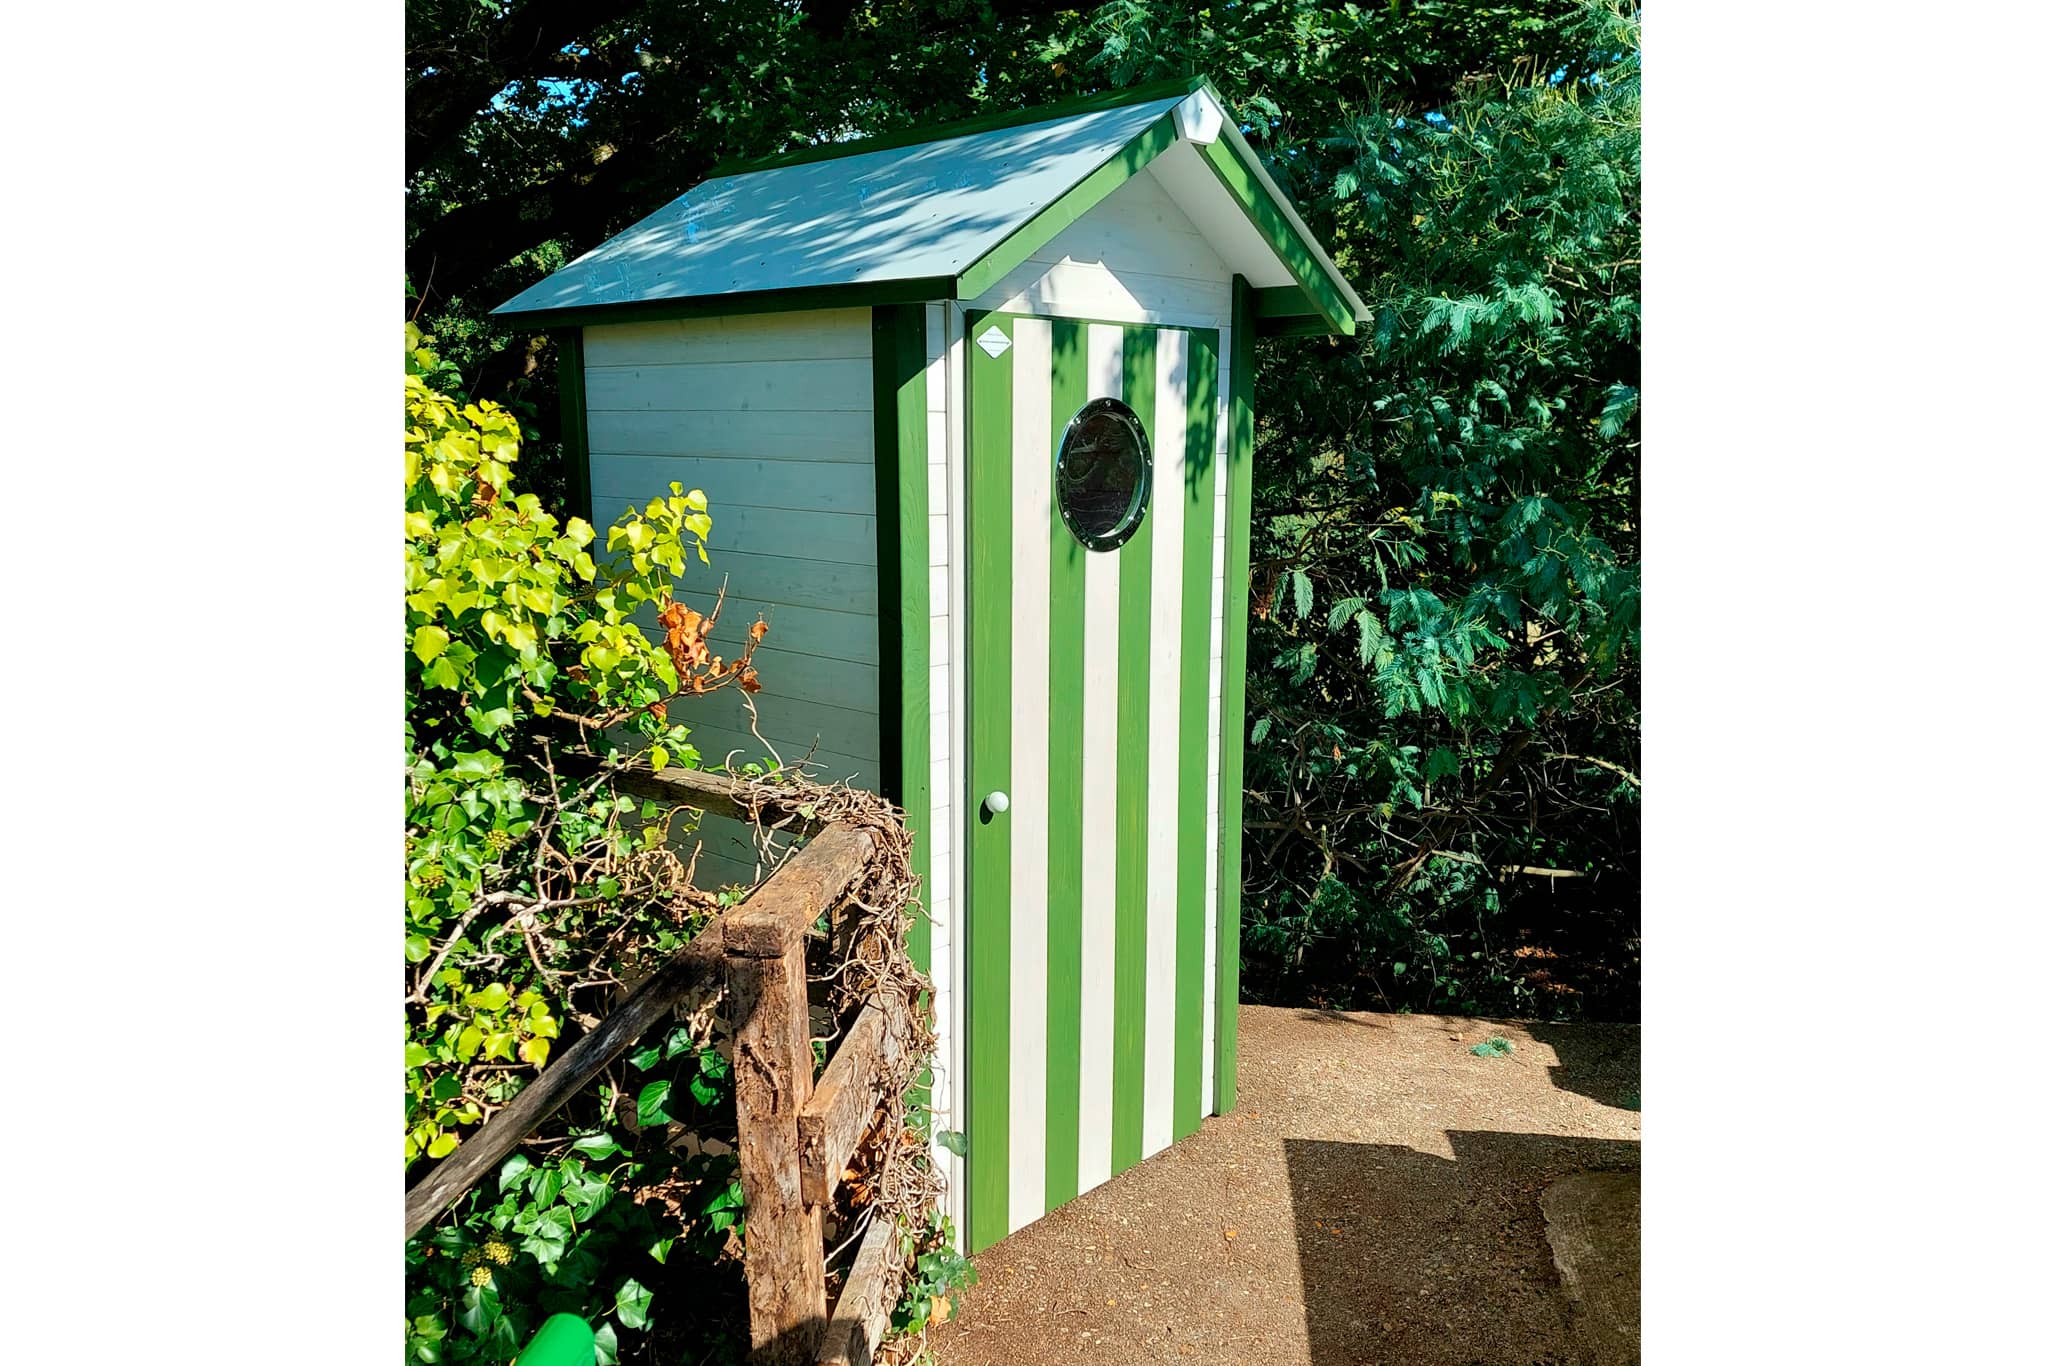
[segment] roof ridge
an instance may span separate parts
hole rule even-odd
[[[976,115],[947,123],[900,130],[837,143],[825,143],[759,158],[718,163],[706,178],[716,179],[946,140],[1149,102],[1174,94],[1187,95],[1213,86],[1204,74],[1172,78],[1069,99],[1024,110]]]

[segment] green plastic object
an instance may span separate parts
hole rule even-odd
[[[545,1322],[515,1359],[516,1366],[595,1366],[596,1352],[593,1329],[584,1319],[568,1313],[556,1313]]]

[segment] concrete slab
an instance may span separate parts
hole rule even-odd
[[[1625,1366],[1640,1361],[1640,1173],[1635,1171],[1582,1172],[1552,1183],[1540,1200],[1553,1259],[1565,1291],[1572,1302],[1574,1328],[1591,1366]]]

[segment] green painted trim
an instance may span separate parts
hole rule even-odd
[[[1321,314],[1305,290],[1298,286],[1276,286],[1252,289],[1253,316],[1262,322],[1268,319],[1306,317],[1321,318]]]
[[[560,433],[569,486],[568,509],[571,515],[592,521],[592,506],[587,407],[584,379],[583,335],[580,329],[570,328],[556,334],[558,353],[558,386]]]
[[[948,275],[847,284],[647,300],[556,309],[509,310],[503,305],[489,315],[520,326],[543,329],[653,321],[668,321],[792,311],[832,309],[943,301],[953,296],[954,278]]]
[[[1047,874],[1046,1207],[1050,1210],[1076,1197],[1079,1189],[1083,863],[1083,754],[1087,552],[1055,512],[1051,532],[1048,734],[1054,738],[1048,757],[1048,865]],[[1070,418],[1087,402],[1086,324],[1056,318],[1051,323],[1050,464]]]
[[[1148,919],[1149,780],[1151,554],[1157,519],[1148,515],[1118,551],[1119,600],[1116,859],[1116,908],[1113,969],[1111,1169],[1113,1175],[1135,1165],[1143,1156]],[[1123,330],[1123,401],[1134,411],[1146,432],[1155,430],[1156,329],[1133,325]]]
[[[1253,155],[1227,127],[1225,134],[1199,150],[1218,178],[1278,256],[1332,329],[1347,336],[1355,332],[1355,317],[1336,285],[1332,274],[1324,268],[1246,158]]]
[[[972,116],[947,123],[875,135],[866,138],[805,148],[755,159],[721,162],[711,173],[714,178],[837,159],[1022,126],[1143,103],[1177,94],[1187,95],[1208,85],[1206,78],[1198,76],[1167,79],[1121,90],[1077,97],[1025,110]]]
[[[1253,477],[1255,334],[1251,285],[1240,275],[1232,283],[1232,323],[1227,430],[1224,652],[1219,793],[1219,889],[1216,946],[1215,1113],[1223,1115],[1235,1107],[1237,1095],[1237,1036],[1242,879],[1242,804],[1245,728],[1245,687],[1249,589],[1249,542]]]
[[[1325,337],[1343,335],[1335,331],[1321,316],[1305,317],[1286,317],[1259,321],[1257,325],[1258,336],[1265,338],[1310,336]]]
[[[962,272],[956,287],[957,299],[976,299],[1059,233],[1086,214],[1173,144],[1177,135],[1173,112],[1169,110],[1072,188],[1044,208]]]
[[[1213,329],[1188,330],[1185,521],[1183,530],[1179,700],[1178,815],[1175,969],[1174,973],[1173,1136],[1177,1140],[1197,1131],[1202,1114],[1204,963],[1207,873],[1212,852],[1208,840],[1208,775],[1211,749],[1209,691],[1212,591],[1215,563],[1216,422],[1219,336]]]
[[[987,818],[973,795],[1011,788],[1010,599],[1012,520],[1011,451],[1012,347],[995,359],[973,345],[963,348],[969,359],[971,432],[966,456],[969,574],[965,604],[968,630],[967,800],[977,802],[967,819],[968,914],[965,918],[967,963],[967,1065],[965,1083],[967,1154],[967,1245],[971,1253],[983,1250],[1008,1233],[1011,942],[1010,873],[1010,823],[1001,817]],[[1010,319],[969,312],[965,330],[970,337],[987,322],[1014,338]]]
[[[902,807],[913,835],[912,864],[926,898],[930,889],[932,805],[928,429],[926,382],[926,307],[922,303],[879,306],[872,310],[873,404],[879,651],[881,794]],[[912,922],[909,946],[915,962],[930,973],[931,923],[927,913]]]

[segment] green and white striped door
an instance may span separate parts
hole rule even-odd
[[[1217,331],[1095,323],[1008,314],[968,315],[967,587],[966,1238],[977,1251],[1195,1130],[1209,1103],[1215,938],[1215,673],[1220,534],[1216,505]],[[1103,397],[1125,402],[1149,437],[1153,470],[1149,503],[1134,533],[1113,551],[1085,549],[1056,507],[1055,466],[1063,432],[1082,406]]]

